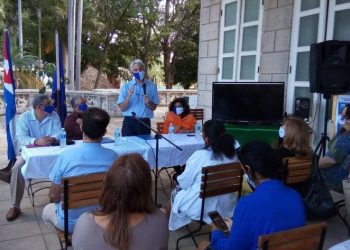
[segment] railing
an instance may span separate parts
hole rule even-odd
[[[84,96],[87,100],[87,105],[101,108],[107,111],[112,117],[123,116],[120,110],[116,104],[116,101],[119,95],[119,89],[97,89],[93,91],[66,91],[66,98],[68,111],[72,109],[70,103],[72,97],[76,95],[80,95]],[[16,92],[16,105],[17,113],[21,113],[27,110],[31,107],[32,101],[35,95],[39,93],[37,89],[17,89]],[[166,106],[176,97],[186,96],[197,95],[197,90],[159,90],[159,106]],[[3,97],[3,92],[1,89],[0,94],[0,115],[5,115],[5,105]],[[52,92],[48,91],[47,93],[49,94]]]

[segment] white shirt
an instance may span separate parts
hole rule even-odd
[[[170,216],[169,225],[169,230],[175,230],[191,222],[191,220],[199,220],[200,218],[201,203],[202,201],[199,197],[202,173],[201,172],[203,167],[227,163],[238,161],[236,157],[230,159],[224,156],[222,159],[215,159],[211,149],[202,149],[196,151],[187,161],[185,170],[177,179],[182,189],[176,195],[173,202]],[[209,224],[211,221],[207,213],[213,211],[218,211],[223,218],[231,218],[237,201],[237,196],[234,193],[206,198],[204,212],[204,221]]]

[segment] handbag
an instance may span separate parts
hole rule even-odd
[[[326,219],[335,216],[337,212],[330,193],[327,187],[324,182],[319,170],[318,165],[318,156],[314,156],[312,160],[312,173],[309,179],[304,186],[301,191],[301,195],[305,206],[308,218],[317,219]]]

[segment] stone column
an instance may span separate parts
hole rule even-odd
[[[265,0],[264,2],[263,23],[262,28],[261,51],[259,81],[274,82],[285,82],[285,89],[287,90],[289,67],[290,46],[293,14],[293,0]]]
[[[221,0],[202,0],[201,4],[200,23],[199,53],[198,72],[198,107],[204,109],[204,116],[205,120],[211,119],[212,113],[211,111],[212,107],[212,83],[217,80],[218,61],[219,39],[220,16]]]

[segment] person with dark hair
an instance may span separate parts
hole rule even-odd
[[[148,164],[139,154],[123,155],[114,162],[107,174],[100,199],[100,209],[95,212],[82,214],[78,220],[73,234],[72,243],[73,247],[78,250],[113,249],[148,250],[148,249],[157,250],[168,249],[168,221],[165,214],[156,208],[152,195],[152,179]]]
[[[342,180],[348,178],[350,170],[350,105],[346,105],[342,111],[342,120],[343,118],[342,126],[336,136],[332,139],[328,145],[329,150],[326,153],[324,157],[320,158],[319,162],[319,166],[321,174],[322,175],[326,185],[331,189],[338,191],[343,191]]]
[[[86,103],[87,100],[84,97],[80,95],[75,95],[71,100],[71,105],[73,109],[73,112],[65,118],[64,127],[67,134],[67,140],[81,140],[83,139],[83,135],[81,127],[82,127],[82,113],[86,111],[88,109],[88,105]]]
[[[54,108],[51,104],[51,100],[48,95],[38,94],[33,98],[33,110],[26,111],[20,115],[16,123],[16,138],[14,138],[16,148],[15,149],[18,156],[16,162],[11,170],[11,179],[10,183],[12,202],[12,206],[6,214],[6,219],[9,221],[13,221],[21,214],[20,209],[20,204],[23,197],[25,186],[25,180],[21,172],[21,168],[26,164],[22,156],[18,155],[22,147],[27,145],[42,146],[48,146],[56,143],[61,132],[61,123],[58,115],[54,110]]]
[[[91,107],[83,115],[83,124],[82,128],[83,132],[83,141],[80,146],[62,151],[56,160],[49,176],[52,183],[49,193],[50,201],[53,202],[44,207],[42,217],[44,221],[52,224],[62,230],[64,229],[64,214],[61,202],[61,182],[62,178],[101,172],[106,172],[117,157],[117,155],[113,150],[105,148],[101,144],[102,139],[105,134],[110,118],[107,112],[99,108]],[[75,223],[79,216],[84,212],[93,210],[97,206],[89,206],[70,210],[69,211],[69,225],[68,231],[73,232]]]
[[[341,111],[339,115],[338,116],[338,132],[340,132],[344,129],[342,129],[343,126],[347,121],[349,124],[350,120],[349,121],[347,117],[350,117],[350,103],[346,103],[341,109]]]
[[[190,114],[190,108],[187,102],[184,98],[175,98],[169,105],[169,110],[166,115],[164,122],[164,126],[163,133],[166,134],[168,133],[168,129],[171,123],[173,125],[175,129],[174,133],[185,133],[194,132],[194,128],[196,123],[196,121],[192,114]]]
[[[312,157],[312,150],[310,146],[310,138],[312,130],[304,120],[300,117],[290,116],[285,119],[281,128],[280,127],[279,135],[282,140],[281,146],[276,150],[280,153],[281,157],[294,157],[292,156],[301,157]]]
[[[229,235],[226,235],[213,225],[211,249],[229,249],[250,250],[257,249],[259,236],[261,235],[294,228],[305,225],[305,211],[302,199],[296,191],[288,187],[283,183],[288,173],[287,167],[282,163],[282,159],[278,153],[272,149],[270,145],[262,141],[255,141],[242,146],[237,153],[243,170],[248,177],[249,182],[255,187],[255,192],[241,198],[236,207],[232,220],[227,220],[228,226],[232,225]],[[208,244],[202,243],[201,247]]]
[[[225,133],[225,128],[222,122],[215,120],[208,120],[203,124],[202,134],[205,144],[204,149],[198,150],[187,160],[185,169],[183,173],[177,177],[178,187],[173,191],[172,196],[173,202],[170,213],[169,228],[171,230],[175,230],[191,222],[191,220],[197,220],[200,218],[201,210],[201,200],[199,197],[200,187],[202,174],[201,173],[203,167],[227,163],[233,162],[237,161],[234,145],[234,138],[230,135]],[[235,194],[227,194],[219,196],[211,197],[206,200],[204,211],[204,221],[209,224],[211,221],[207,213],[216,210],[225,217],[231,217],[236,203],[237,198]]]
[[[146,79],[146,68],[144,64],[140,59],[135,59],[130,65],[130,72],[134,78],[121,86],[117,102],[118,106],[123,113],[124,117],[122,128],[122,136],[130,136],[150,134],[151,130],[138,121],[136,117],[150,127],[151,123],[150,119],[152,119],[154,115],[154,111],[157,107],[159,101],[157,89],[157,85],[150,80]]]

